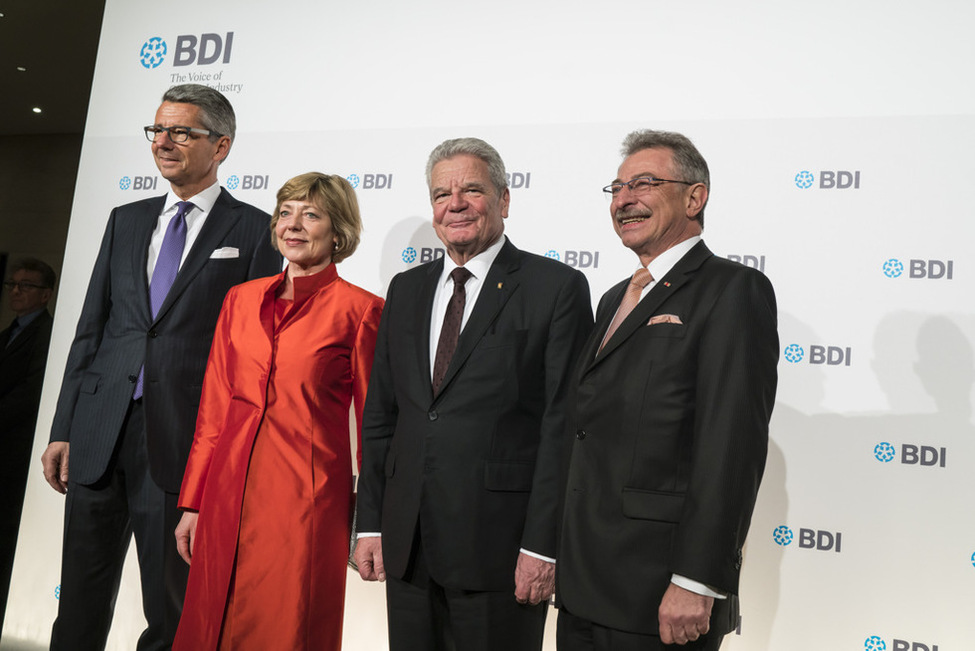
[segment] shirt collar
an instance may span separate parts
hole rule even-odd
[[[463,265],[476,279],[480,280],[484,279],[503,246],[508,239],[503,235],[494,243],[486,249],[469,260]],[[450,256],[445,254],[444,259],[444,267],[441,279],[441,284],[445,284],[450,277],[450,273],[456,268],[460,266],[455,263]]]
[[[651,261],[647,267],[655,281],[662,279],[689,250],[702,240],[702,236],[698,235],[683,241],[666,250]]]
[[[188,199],[187,200],[203,213],[209,213],[212,209],[221,193],[219,182],[215,182],[214,184]],[[182,200],[170,189],[166,196],[164,206],[164,213],[176,210],[176,204]]]

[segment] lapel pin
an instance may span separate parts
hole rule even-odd
[[[663,284],[666,287],[670,287],[671,285],[671,283],[667,281],[664,281]]]
[[[503,282],[499,282],[497,285],[497,289],[502,289],[503,285]]]

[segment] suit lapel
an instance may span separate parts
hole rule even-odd
[[[189,253],[180,268],[170,290],[161,306],[156,318],[156,323],[166,314],[208,262],[211,254],[238,222],[239,214],[234,209],[236,202],[223,187],[219,196],[203,225]]]
[[[446,391],[452,379],[459,371],[519,285],[515,273],[520,265],[518,248],[506,241],[483,281],[480,292],[471,314],[459,337],[457,347],[449,365],[442,384],[441,395]]]
[[[9,342],[9,336],[12,332],[10,327],[0,333],[0,360],[4,359],[25,345],[35,336],[37,332],[44,323],[52,319],[46,309],[36,316],[20,333],[12,342]]]
[[[131,248],[132,254],[130,259],[132,267],[131,274],[133,278],[141,278],[142,282],[135,283],[137,294],[136,301],[144,307],[144,312],[147,321],[151,321],[151,307],[149,293],[149,284],[147,268],[150,243],[154,231],[164,208],[165,195],[151,199],[140,205],[142,209],[141,214],[134,216],[136,227],[136,241],[141,242],[141,246]]]
[[[656,313],[660,306],[684,286],[691,278],[704,261],[713,255],[702,240],[685,254],[663,278],[658,281],[650,291],[636,306],[622,323],[603,349],[597,353],[587,369],[592,368],[608,356],[639,329],[644,326],[652,315]],[[613,303],[617,308],[620,304],[625,288],[623,284]],[[608,320],[598,333],[604,334],[608,325]],[[611,321],[615,311],[608,316]]]

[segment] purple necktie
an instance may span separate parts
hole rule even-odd
[[[169,223],[156,262],[149,288],[151,313],[152,319],[155,319],[176,277],[185,245],[187,228],[185,218],[195,205],[190,202],[177,202],[178,210]],[[143,396],[144,374],[144,366],[140,370],[135,389],[132,399],[139,399]]]
[[[454,283],[454,290],[447,307],[436,351],[432,382],[434,396],[437,396],[448,367],[457,345],[466,302],[465,282],[473,275],[470,271],[463,267],[456,267],[450,275]]]

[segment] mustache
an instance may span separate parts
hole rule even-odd
[[[620,209],[613,214],[614,219],[619,220],[630,218],[648,218],[652,216],[652,211],[645,209],[628,210]]]

